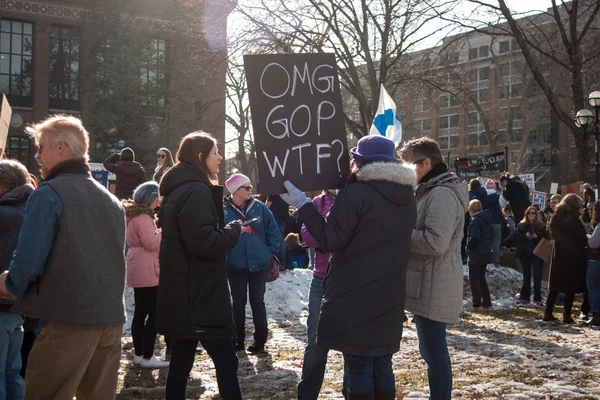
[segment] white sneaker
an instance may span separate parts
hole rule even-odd
[[[143,357],[142,356],[134,355],[133,360],[133,364],[136,365],[140,365],[143,359]]]
[[[140,366],[143,368],[165,368],[169,367],[169,362],[166,362],[159,359],[155,356],[153,356],[149,359],[143,359],[141,362]]]

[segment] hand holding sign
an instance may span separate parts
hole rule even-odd
[[[344,119],[334,54],[280,54],[276,55],[248,55],[244,56],[258,164],[259,178],[262,194],[278,194],[284,192],[283,181],[292,180],[303,190],[333,189],[343,187],[349,174],[349,160],[345,132]]]
[[[299,208],[306,204],[311,203],[311,201],[302,191],[297,188],[289,181],[285,181],[284,186],[288,193],[286,194],[281,194],[280,196],[285,202],[294,207]]]

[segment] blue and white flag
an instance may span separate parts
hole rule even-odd
[[[377,111],[372,124],[369,134],[372,135],[381,135],[391,140],[398,146],[402,139],[402,127],[400,119],[397,114],[396,106],[393,100],[386,90],[383,85],[381,85],[379,101]]]

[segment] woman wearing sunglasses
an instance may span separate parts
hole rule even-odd
[[[238,243],[227,256],[228,277],[232,296],[234,319],[236,330],[236,351],[241,351],[245,349],[245,310],[248,291],[255,329],[254,338],[254,344],[248,347],[248,351],[254,354],[263,352],[268,334],[266,310],[264,299],[268,270],[273,256],[279,253],[281,235],[275,218],[265,204],[253,198],[252,193],[253,188],[248,177],[241,174],[234,174],[224,183],[232,195],[224,200],[225,223],[237,220],[247,221],[257,219],[246,227]]]
[[[153,180],[159,183],[163,176],[172,168],[174,164],[174,160],[171,153],[168,149],[163,147],[158,150],[156,154],[157,158],[157,165],[153,176]]]

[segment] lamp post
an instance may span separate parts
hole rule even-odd
[[[600,91],[594,91],[589,95],[588,100],[589,104],[595,110],[593,112],[587,109],[583,109],[578,111],[575,118],[575,122],[576,126],[580,127],[582,135],[582,142],[587,139],[587,134],[591,134],[595,136],[596,140],[595,153],[595,175],[596,187],[600,189],[600,155],[598,146],[600,134]]]

